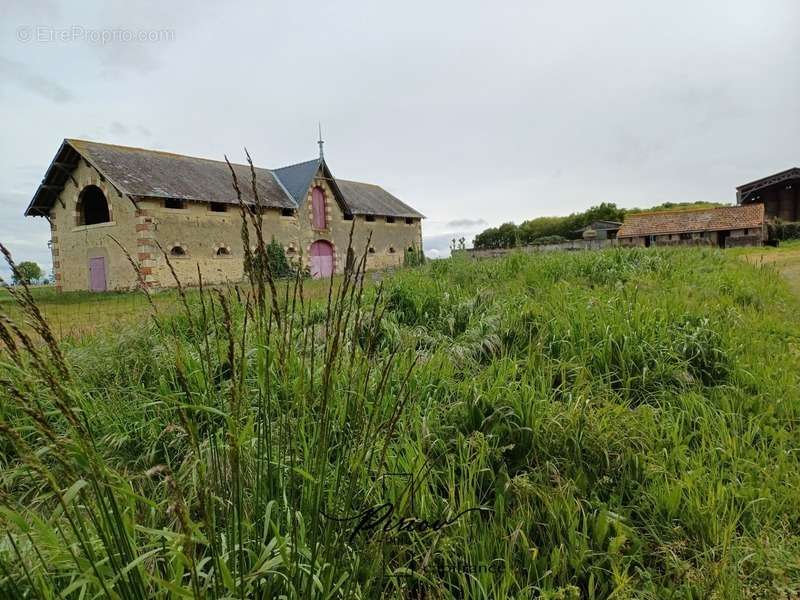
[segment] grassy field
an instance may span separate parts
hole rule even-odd
[[[48,321],[58,341],[78,341],[104,332],[118,331],[120,327],[130,327],[150,318],[153,313],[173,314],[183,307],[177,290],[164,290],[152,293],[152,304],[142,292],[136,291],[93,293],[85,291],[57,293],[54,286],[33,286],[30,291],[32,296]],[[24,315],[6,289],[0,287],[0,312],[22,322]],[[329,286],[325,281],[309,280],[304,283],[304,298],[308,300],[326,298]],[[200,290],[188,287],[186,294],[194,302]],[[293,281],[283,281],[280,286],[285,296],[287,284],[291,288]],[[335,278],[334,282],[337,286],[341,278]],[[373,281],[368,274],[368,281]]]
[[[435,261],[363,289],[351,276],[339,280],[329,302],[326,290],[286,300],[230,291],[189,294],[184,306],[145,324],[104,331],[67,345],[7,343],[0,367],[0,594],[10,598],[678,598],[794,598],[800,595],[800,298],[793,291],[797,246],[774,250],[642,249],[512,256],[487,262]],[[29,305],[23,312],[44,337],[48,336]]]
[[[775,268],[786,280],[790,288],[800,298],[800,240],[797,241],[784,242],[777,248],[766,247],[762,248],[744,248],[736,250],[736,254],[744,258],[753,264],[760,267]]]

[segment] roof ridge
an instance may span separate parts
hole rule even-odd
[[[316,158],[308,160],[299,162],[288,165],[283,166],[270,169],[270,170],[275,171],[290,168],[296,167],[302,165],[308,164],[314,162],[319,162],[320,158]]]
[[[84,144],[91,144],[126,150],[130,150],[182,158],[187,158],[217,163],[226,164],[226,160],[222,160],[168,151],[146,148],[142,147],[108,143],[76,138],[65,138],[64,141],[74,146],[73,143]],[[234,166],[249,168],[250,164],[231,162],[229,163]],[[268,171],[273,170],[266,167],[261,167],[254,164],[253,167],[257,169]]]
[[[338,181],[342,181],[348,183],[353,183],[361,185],[366,185],[379,188],[384,189],[383,187],[377,184],[366,182],[352,180],[335,177],[334,179]]]
[[[628,216],[633,217],[681,213],[705,212],[722,209],[741,208],[741,206],[735,205],[727,205],[723,206],[716,206],[700,208],[676,209],[671,209],[656,211],[651,211],[643,210],[639,212],[632,212],[625,215],[626,219]]]

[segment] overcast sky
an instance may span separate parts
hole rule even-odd
[[[428,216],[423,228],[428,254],[445,253],[451,237],[471,237],[483,227],[540,216],[566,214],[605,201],[644,207],[667,201],[735,201],[735,185],[800,164],[800,4],[799,0],[631,1],[371,2],[76,2],[3,0],[0,6],[0,157],[0,237],[20,259],[33,259],[50,268],[46,221],[21,216],[63,138],[71,136],[221,159],[224,153],[240,160],[246,145],[259,166],[274,167],[315,157],[317,122],[322,122],[327,160],[336,176],[378,183]]]

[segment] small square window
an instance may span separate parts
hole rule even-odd
[[[354,217],[353,216],[351,213],[346,213],[343,215],[343,219],[346,221],[352,221]]]
[[[681,233],[680,235],[680,239],[683,240],[688,240],[692,239],[692,234],[690,233]]]
[[[281,216],[288,217],[293,217],[295,214],[295,210],[292,208],[282,208],[281,211]]]
[[[390,216],[388,216],[384,219],[387,221],[385,222],[390,224],[395,223],[395,218]]]
[[[227,210],[227,205],[223,203],[219,202],[211,202],[209,208],[210,211],[215,212],[226,212]]]
[[[373,215],[367,215],[366,214],[365,219],[367,222],[374,222],[375,220],[375,216]]]
[[[173,209],[185,209],[185,204],[183,200],[172,198],[168,198],[164,200],[164,208]]]
[[[405,223],[408,224],[413,224],[414,222],[413,218],[408,217],[406,218],[405,219]]]

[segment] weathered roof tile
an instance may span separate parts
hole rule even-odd
[[[618,238],[724,230],[755,228],[761,227],[764,222],[764,204],[751,204],[753,205],[723,207],[707,209],[679,210],[671,211],[645,212],[626,215],[624,222],[617,235]]]
[[[174,198],[184,200],[229,203],[238,202],[233,188],[229,166],[224,162],[152,150],[73,139],[65,139],[25,213],[29,216],[46,215],[81,157],[98,170],[120,193],[139,198]],[[260,202],[265,206],[281,208],[297,208],[303,201],[313,178],[323,163],[320,158],[272,170],[255,167],[258,194]],[[385,216],[422,218],[421,214],[376,185],[334,179],[343,196],[343,209],[353,214],[371,214]],[[255,203],[251,182],[250,166],[233,164],[244,202]]]

